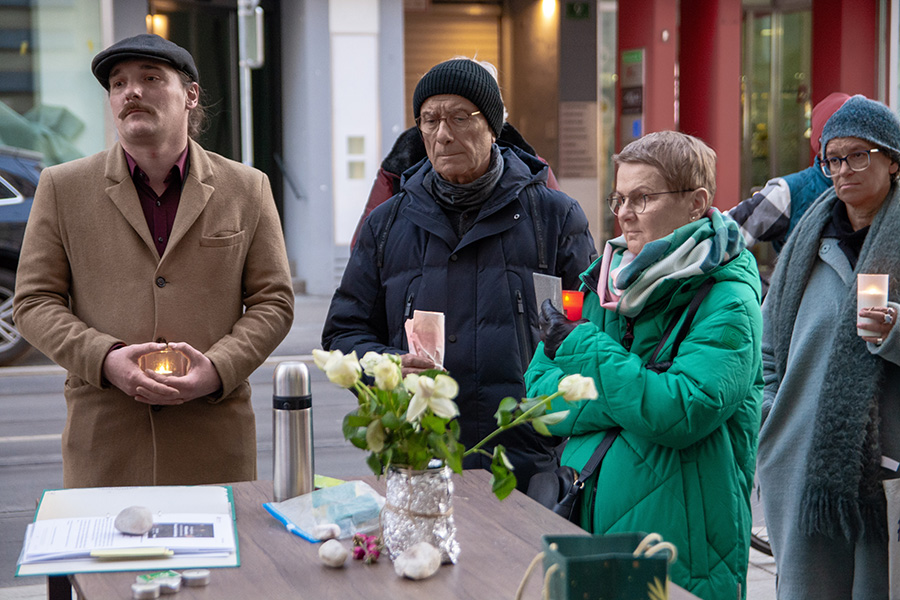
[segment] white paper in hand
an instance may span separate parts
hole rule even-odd
[[[413,318],[406,321],[405,328],[410,353],[431,359],[434,363],[436,368],[443,369],[443,359],[445,347],[445,324],[444,313],[440,312],[423,311],[415,310],[413,314]]]

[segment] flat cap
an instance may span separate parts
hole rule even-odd
[[[109,75],[115,65],[122,60],[145,59],[152,59],[168,63],[177,70],[185,73],[195,82],[199,82],[199,75],[192,56],[188,51],[174,43],[154,34],[140,34],[117,42],[99,53],[94,57],[91,68],[94,75],[105,89],[109,90]]]

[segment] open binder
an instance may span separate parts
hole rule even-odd
[[[150,486],[146,487],[86,488],[44,491],[33,522],[28,528],[16,569],[16,576],[68,574],[72,573],[197,568],[235,567],[240,565],[238,540],[231,486]],[[111,523],[121,510],[130,506],[146,506],[154,515],[154,529],[144,536],[125,536],[112,530]]]

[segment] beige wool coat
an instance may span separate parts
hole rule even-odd
[[[160,258],[153,242],[121,146],[85,158],[49,168],[42,173],[23,242],[14,301],[14,322],[28,341],[68,371],[65,389],[67,420],[62,438],[65,487],[212,483],[256,478],[256,432],[247,377],[268,357],[289,330],[293,316],[293,293],[281,226],[267,177],[262,172],[206,151],[191,140],[188,171],[167,249]],[[106,354],[117,343],[134,344],[160,340],[188,343],[208,356],[223,382],[220,396],[199,398],[178,406],[152,407],[134,400],[102,379],[102,367]]]

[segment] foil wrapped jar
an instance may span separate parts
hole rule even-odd
[[[453,518],[452,497],[453,493],[452,470],[445,466],[440,468],[421,470],[413,470],[391,467],[386,474],[386,499],[382,514],[382,525],[383,541],[393,561],[404,551],[419,542],[429,542],[441,552],[442,563],[457,563],[460,549],[456,536],[456,526]]]

